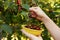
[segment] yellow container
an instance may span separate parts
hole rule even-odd
[[[27,32],[31,34],[36,35],[36,36],[41,35],[42,31],[43,30],[36,30],[28,28],[27,29],[24,25],[22,28]]]

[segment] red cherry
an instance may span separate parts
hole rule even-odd
[[[27,28],[28,28],[28,26],[24,26]]]
[[[28,28],[33,29],[33,27],[31,26]]]
[[[37,26],[33,26],[34,30],[36,27]]]
[[[21,0],[17,0],[17,4],[20,5],[21,4]]]
[[[40,30],[40,27],[35,25],[28,25],[24,27],[32,29],[36,30]]]
[[[37,27],[36,30],[40,30],[41,29]]]
[[[38,16],[37,15],[34,11],[30,11],[29,17],[33,18],[32,17],[34,18]]]
[[[33,11],[31,11],[31,14],[35,16],[36,18],[37,16],[37,14]]]

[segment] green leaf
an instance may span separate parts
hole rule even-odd
[[[2,36],[5,37],[7,36],[7,33],[3,31],[2,32]]]
[[[3,0],[0,0],[1,1]]]
[[[5,1],[4,4],[4,10],[7,10],[9,6],[9,2],[7,1]]]
[[[28,20],[28,12],[23,11],[22,10],[21,15],[23,15],[26,21]]]
[[[6,24],[2,24],[1,27],[2,30],[10,34],[12,34],[12,30],[10,26]]]
[[[39,0],[34,0],[37,5],[38,1]]]
[[[3,22],[3,20],[0,20],[0,24],[4,23]]]
[[[22,4],[22,7],[27,10],[29,10],[30,6],[27,4]]]
[[[21,15],[27,16],[27,14],[24,10],[23,12],[22,10]]]

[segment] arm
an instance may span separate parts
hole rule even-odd
[[[60,30],[58,26],[48,17],[47,17],[43,19],[43,22],[48,30],[51,34],[54,39],[56,40],[60,40],[60,35],[59,37],[60,33]]]
[[[43,22],[48,30],[51,34],[52,36],[55,40],[60,40],[60,30],[58,26],[45,14],[40,7],[33,7],[29,9],[32,10],[37,14],[35,15],[38,15],[36,18],[34,14],[32,17],[34,17],[39,20]]]

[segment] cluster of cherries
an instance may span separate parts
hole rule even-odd
[[[28,25],[24,27],[36,30],[40,30],[42,29],[38,26],[34,25]]]
[[[21,1],[22,0],[17,0],[18,10],[19,11],[21,11],[22,10]]]

